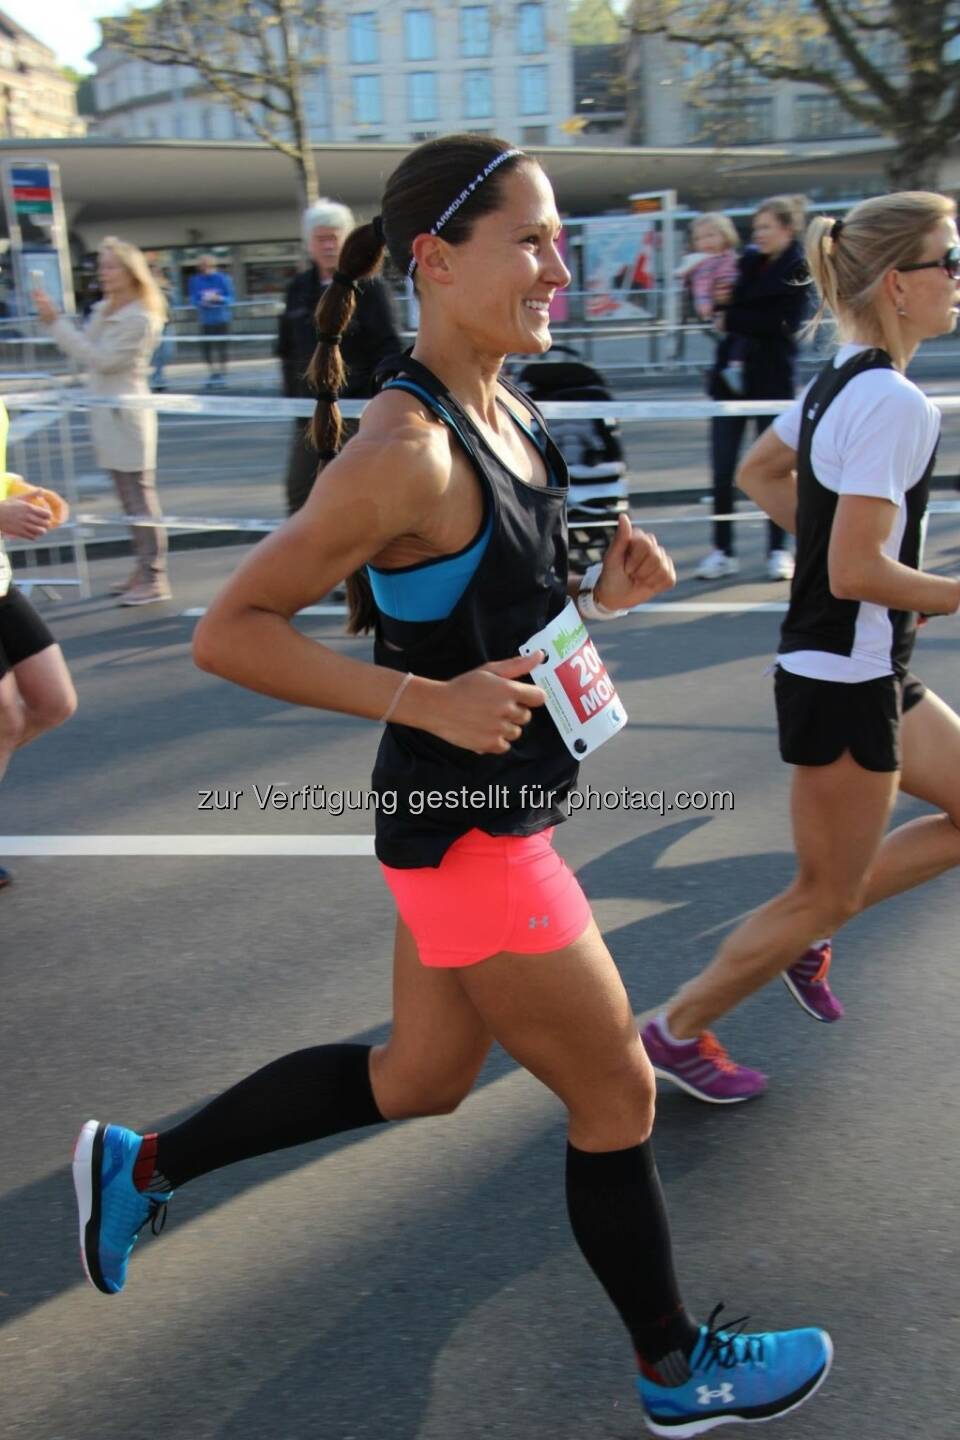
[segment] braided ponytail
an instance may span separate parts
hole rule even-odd
[[[369,222],[354,229],[345,240],[340,256],[338,268],[317,307],[315,318],[318,334],[318,343],[307,370],[307,379],[318,398],[310,429],[310,437],[323,463],[332,459],[340,449],[343,428],[337,400],[347,378],[339,344],[354,315],[359,281],[374,277],[381,269],[385,252],[382,229]]]
[[[310,438],[322,466],[335,458],[342,444],[343,424],[337,399],[348,377],[339,346],[355,312],[359,281],[374,277],[382,267],[386,249],[382,225],[378,220],[359,226],[348,235],[341,250],[338,266],[317,307],[315,315],[318,343],[307,371],[307,380],[318,397],[310,428]],[[362,569],[347,577],[348,633],[365,633],[374,627],[376,609],[366,572]]]

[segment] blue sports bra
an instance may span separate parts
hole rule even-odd
[[[481,562],[493,529],[493,515],[487,512],[477,535],[462,551],[386,571],[368,564],[367,571],[376,604],[380,612],[397,620],[412,622],[438,621],[450,615]],[[455,419],[414,382],[404,379],[387,383],[383,388],[404,389],[429,401],[431,408],[463,440]],[[523,430],[546,460],[543,444],[535,432],[520,419],[509,407],[505,407],[519,428]],[[554,477],[548,466],[548,481],[553,484]]]

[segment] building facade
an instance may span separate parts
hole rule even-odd
[[[719,145],[724,146],[808,145],[812,142],[830,143],[876,139],[880,133],[849,115],[834,96],[812,85],[783,80],[770,81],[712,51],[668,42],[662,36],[632,37],[626,49],[627,143],[651,146]]]
[[[0,137],[7,139],[69,138],[83,135],[85,127],[77,112],[75,83],[61,70],[54,53],[0,10]]]
[[[573,137],[562,128],[574,112],[572,61],[566,0],[534,0],[518,4],[499,3],[444,5],[395,0],[351,0],[326,19],[322,49],[327,62],[308,72],[304,93],[307,125],[315,143],[413,142],[457,130],[504,135],[525,145],[567,144]],[[94,133],[115,138],[225,140],[254,138],[251,126],[204,86],[197,72],[186,66],[153,66],[103,45],[92,54],[97,116]]]

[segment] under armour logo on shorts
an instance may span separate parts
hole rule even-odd
[[[718,1400],[726,1404],[732,1404],[735,1398],[732,1383],[724,1382],[717,1390],[713,1390],[706,1386],[699,1386],[697,1392],[698,1403],[704,1406],[708,1405],[712,1400]]]
[[[531,916],[528,921],[528,928],[534,929],[539,926],[545,928],[549,926],[549,916],[544,916],[539,917],[535,916]]]

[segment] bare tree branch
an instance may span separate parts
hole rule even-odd
[[[159,0],[159,4],[101,21],[104,45],[158,66],[183,66],[195,71],[201,82],[243,120],[257,137],[293,161],[299,172],[302,197],[316,198],[318,180],[305,117],[303,90],[304,76],[325,64],[319,40],[324,19],[322,7],[311,0],[184,0]],[[300,55],[300,35],[318,38],[313,59],[306,60]]]
[[[745,71],[770,81],[785,81],[813,86],[832,96],[849,115],[897,139],[887,172],[898,183],[934,183],[938,165],[960,134],[960,65],[947,48],[960,37],[960,8],[956,0],[749,0],[635,0],[625,20],[628,34],[661,36],[669,43],[717,53],[742,65]],[[728,86],[736,83],[736,76],[727,71]],[[714,81],[704,80],[700,87],[707,92]]]

